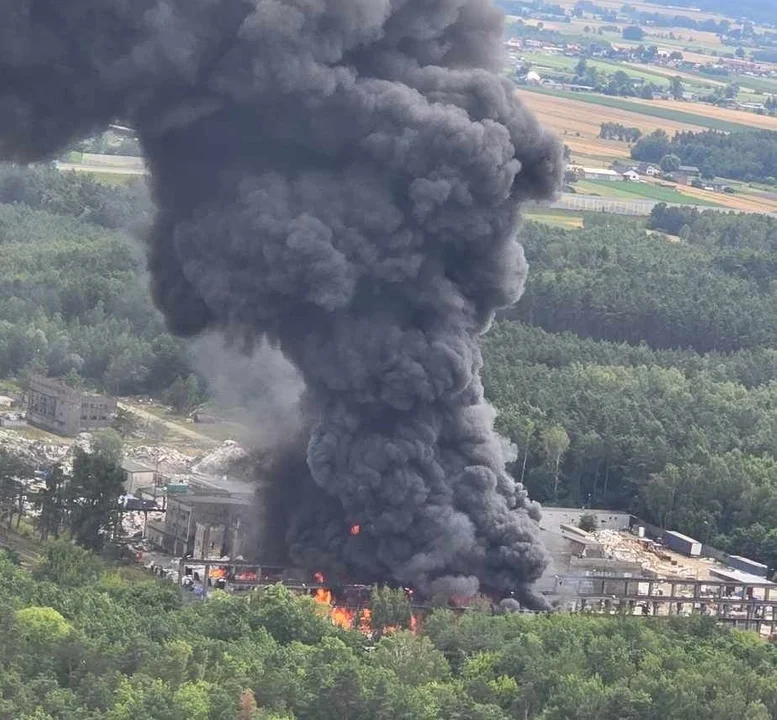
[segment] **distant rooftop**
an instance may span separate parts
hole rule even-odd
[[[749,585],[762,585],[777,586],[773,583],[760,576],[729,568],[722,569],[714,567],[709,570],[710,575],[725,580],[730,580],[740,584]]]
[[[122,469],[126,471],[131,473],[148,472],[152,472],[155,470],[148,466],[136,461],[129,458],[124,458],[121,464]]]
[[[613,170],[605,168],[590,168],[584,167],[583,172],[587,174],[599,174],[615,176],[619,175],[619,173]]]
[[[248,502],[249,498],[242,496],[237,497],[233,496],[219,495],[189,494],[191,495],[173,496],[175,500],[184,505],[224,505],[245,506]]]

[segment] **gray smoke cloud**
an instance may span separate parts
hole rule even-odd
[[[547,562],[537,536],[538,509],[505,470],[505,457],[479,377],[482,361],[477,341],[497,309],[514,303],[522,291],[527,266],[516,238],[519,202],[552,196],[561,175],[561,149],[522,105],[501,72],[502,17],[486,0],[2,0],[3,22],[0,28],[0,150],[7,159],[34,160],[116,119],[137,128],[151,172],[158,214],[148,242],[153,294],[174,332],[187,336],[217,330],[248,343],[267,338],[298,368],[305,382],[309,429],[305,469],[293,478],[300,497],[291,520],[290,541],[297,560],[317,559],[366,579],[392,579],[424,589],[470,585],[474,576],[486,592],[513,591],[534,604],[529,588]]]
[[[245,435],[237,438],[254,452],[266,453],[285,445],[290,437],[296,436],[303,423],[302,397],[304,390],[304,382],[299,372],[283,355],[279,350],[270,346],[266,340],[258,341],[249,353],[226,342],[221,334],[209,333],[193,339],[190,345],[196,368],[208,381],[212,413],[220,418],[238,423],[245,428]]]

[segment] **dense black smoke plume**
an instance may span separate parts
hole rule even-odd
[[[513,303],[521,293],[527,266],[515,238],[520,200],[549,197],[560,177],[560,149],[518,101],[509,83],[501,79],[502,18],[487,0],[2,0],[0,35],[0,149],[7,159],[39,159],[116,118],[137,128],[151,169],[158,216],[149,242],[153,293],[174,332],[190,336],[214,328],[241,342],[266,336],[301,370],[313,410],[306,462],[321,501],[302,503],[310,513],[296,517],[294,548],[316,552],[366,578],[393,578],[433,592],[445,587],[526,592],[546,561],[536,537],[536,509],[505,470],[504,457],[478,377],[482,361],[477,341],[496,309]]]

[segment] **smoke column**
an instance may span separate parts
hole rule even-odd
[[[153,294],[174,333],[190,336],[215,329],[237,342],[269,341],[297,366],[306,384],[310,429],[306,450],[307,477],[295,479],[302,492],[290,536],[296,557],[322,557],[360,578],[393,578],[428,591],[516,591],[526,601],[547,560],[536,537],[538,510],[505,470],[505,458],[480,381],[481,356],[477,340],[497,309],[512,304],[521,293],[527,268],[516,235],[519,202],[551,196],[561,170],[559,146],[521,105],[508,82],[501,78],[502,17],[487,0],[4,0],[0,1],[0,151],[7,160],[38,160],[115,119],[137,128],[151,172],[158,215],[148,243]]]

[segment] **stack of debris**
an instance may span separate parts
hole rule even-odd
[[[645,570],[659,577],[695,578],[699,575],[699,570],[691,561],[671,552],[651,539],[637,537],[628,533],[604,529],[594,533],[595,538],[603,547],[608,557],[627,562],[637,563]]]
[[[70,447],[66,444],[48,443],[39,440],[32,440],[24,437],[16,432],[8,430],[0,430],[0,447],[12,455],[21,459],[37,467],[50,466],[62,461],[68,453]]]
[[[248,458],[247,452],[236,442],[232,440],[228,440],[223,442],[220,447],[206,454],[200,458],[191,466],[191,470],[196,473],[201,473],[211,475],[221,475],[230,473],[237,466]]]
[[[192,458],[170,447],[158,446],[139,446],[125,448],[125,456],[157,470],[162,474],[171,475],[187,471],[192,462]]]

